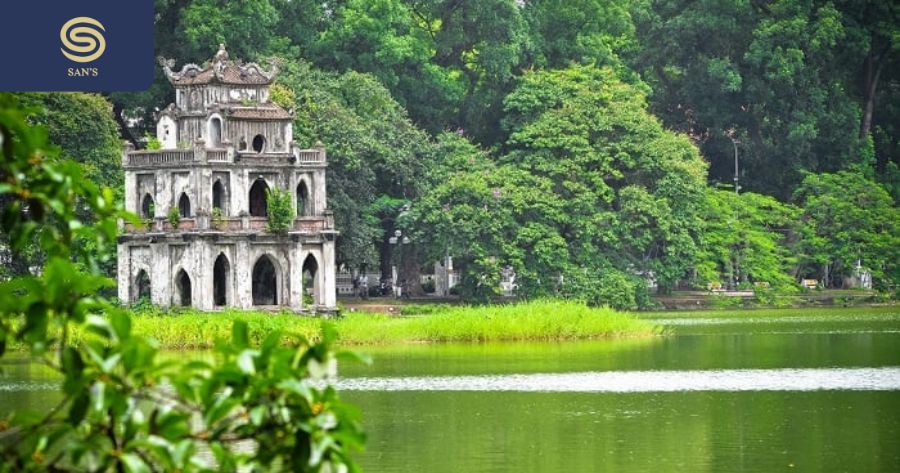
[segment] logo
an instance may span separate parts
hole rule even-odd
[[[60,50],[69,60],[81,63],[91,62],[102,56],[106,48],[106,42],[104,36],[105,28],[100,22],[92,18],[85,16],[73,18],[65,23],[60,30],[60,40],[64,46]]]

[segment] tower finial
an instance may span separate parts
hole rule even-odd
[[[218,51],[214,58],[216,62],[224,62],[228,60],[229,56],[224,43],[220,43]]]

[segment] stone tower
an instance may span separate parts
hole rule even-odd
[[[173,71],[174,61],[159,61],[176,92],[176,101],[158,114],[157,137],[162,149],[136,152],[129,144],[123,152],[126,209],[142,217],[144,226],[126,224],[118,245],[118,295],[122,302],[133,302],[144,297],[161,306],[191,306],[207,310],[222,307],[286,306],[296,311],[332,311],[336,308],[334,223],[326,201],[326,153],[320,142],[312,149],[301,149],[293,142],[292,113],[269,101],[269,88],[278,67],[273,63],[268,71],[257,65],[231,61],[223,45],[213,59],[203,67],[188,63],[178,72]],[[292,193],[296,213],[290,230],[282,233],[267,232],[267,190],[275,187]],[[168,218],[175,208],[179,217]]]

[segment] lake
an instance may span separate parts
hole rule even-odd
[[[365,470],[376,472],[499,472],[504,471],[627,472],[760,472],[783,471],[876,472],[900,471],[900,309],[862,309],[838,312],[808,309],[795,311],[741,312],[739,317],[704,314],[642,315],[669,328],[669,335],[638,340],[607,340],[558,343],[519,343],[468,345],[420,345],[362,349],[374,357],[373,366],[343,365],[339,384],[345,398],[361,406],[369,438],[366,451],[357,456]],[[53,400],[53,380],[43,368],[9,360],[0,383],[0,412],[19,406],[37,407]]]

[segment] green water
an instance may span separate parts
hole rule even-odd
[[[459,345],[426,345],[364,349],[376,360],[372,366],[342,366],[345,382],[405,379],[398,391],[345,389],[343,396],[361,406],[369,438],[367,450],[357,456],[365,470],[376,472],[598,472],[762,472],[785,471],[828,472],[900,472],[900,309],[849,311],[794,311],[774,313],[744,313],[740,319],[696,314],[688,317],[656,316],[671,331],[668,336],[648,339],[559,343]],[[23,406],[39,407],[52,401],[53,393],[42,386],[53,381],[41,368],[26,364],[6,365],[6,376],[0,379],[0,412]],[[462,390],[443,390],[434,377],[445,380],[474,379],[496,381],[497,390],[472,391],[464,381]],[[610,385],[578,390],[578,380],[604,379],[611,374]],[[554,385],[553,372],[574,375],[574,389]],[[712,388],[692,389],[693,379],[703,379],[712,374]],[[846,389],[821,389],[836,378],[846,383]],[[870,388],[873,371],[888,388]],[[674,377],[676,388],[654,380]]]

